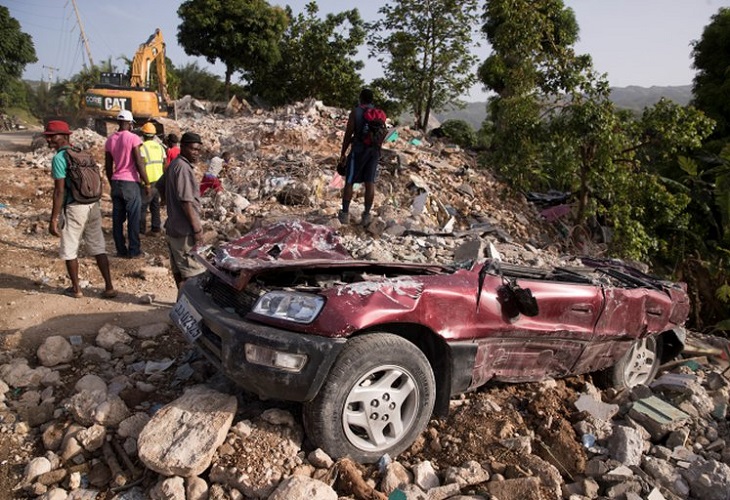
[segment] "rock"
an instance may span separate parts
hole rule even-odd
[[[60,447],[63,440],[65,430],[63,424],[59,422],[54,422],[46,428],[42,435],[42,441],[46,450],[53,451],[57,451]]]
[[[118,395],[112,394],[108,394],[104,391],[95,390],[90,392],[85,390],[74,395],[71,399],[68,405],[69,410],[77,422],[85,426],[89,426],[96,423],[106,426],[116,427],[123,420],[128,417],[129,411],[124,402]]]
[[[152,324],[144,325],[140,326],[136,334],[136,337],[142,339],[149,339],[156,338],[165,333],[166,333],[170,326],[166,323],[154,323]]]
[[[61,468],[62,469],[55,469],[40,475],[36,479],[37,482],[46,486],[50,486],[59,483],[65,479],[67,472],[66,470]]]
[[[411,471],[413,475],[413,483],[421,489],[427,491],[440,485],[439,479],[430,461],[424,461],[416,464],[411,467]]]
[[[203,479],[197,476],[194,476],[186,478],[186,500],[207,500],[209,491],[207,482]]]
[[[454,250],[454,262],[475,261],[483,257],[484,247],[484,243],[481,239],[477,238],[463,243]]]
[[[401,464],[398,462],[391,462],[386,467],[385,472],[381,480],[380,489],[388,495],[398,488],[412,483],[413,478],[411,473]]]
[[[29,485],[39,476],[50,471],[51,469],[51,463],[46,457],[36,457],[27,464],[24,470],[23,478],[21,484]]]
[[[69,500],[68,492],[62,488],[54,488],[49,490],[38,499],[43,500]]]
[[[730,500],[730,466],[715,460],[708,460],[693,466],[685,470],[681,470],[680,473],[688,483],[692,497],[704,500]]]
[[[0,366],[0,377],[11,387],[21,388],[32,387],[37,387],[43,383],[46,385],[51,385],[52,373],[56,373],[51,370],[47,367],[38,367],[34,369],[30,368],[26,359],[22,358],[15,358],[9,363]],[[56,374],[56,380],[60,380],[60,375]]]
[[[183,477],[176,476],[159,481],[150,491],[150,500],[186,500],[186,495]]]
[[[643,470],[656,480],[659,484],[681,498],[688,498],[689,494],[689,485],[686,481],[669,461],[648,456],[644,458],[642,466]]]
[[[132,341],[132,337],[125,333],[124,329],[110,324],[105,324],[100,329],[95,340],[96,344],[101,347],[107,349],[112,349],[116,343],[128,344]]]
[[[527,477],[525,478],[507,479],[503,481],[491,481],[485,484],[486,491],[495,498],[504,499],[537,500],[542,500],[542,496],[540,493],[540,483],[538,479],[533,477]]]
[[[61,445],[60,454],[63,461],[67,462],[76,456],[83,452],[83,448],[75,437],[66,437]]]
[[[83,351],[81,358],[86,361],[98,364],[106,362],[110,360],[112,356],[110,352],[105,349],[101,347],[95,346],[86,346]]]
[[[283,425],[291,427],[296,427],[296,423],[292,414],[287,411],[276,408],[271,408],[264,411],[261,415],[261,419],[274,425]]]
[[[53,419],[55,405],[50,401],[37,405],[25,406],[18,408],[18,413],[22,420],[24,420],[30,427],[37,427]]]
[[[595,418],[604,421],[609,421],[619,412],[619,406],[615,404],[608,404],[601,401],[599,396],[591,394],[581,394],[577,401],[573,405],[580,411],[585,411]]]
[[[307,460],[314,466],[318,468],[324,468],[329,469],[334,463],[331,457],[325,452],[322,449],[318,448],[314,450],[307,455]]]
[[[80,431],[75,435],[77,440],[87,451],[92,452],[98,449],[103,445],[106,438],[106,430],[104,426],[97,424],[95,424],[88,428]]]
[[[268,498],[268,500],[310,500],[314,499],[321,500],[337,500],[339,495],[329,486],[321,481],[300,475],[296,475],[288,478],[281,482],[280,484]]]
[[[117,434],[122,437],[128,437],[137,438],[144,427],[149,421],[150,417],[145,413],[139,412],[132,415],[120,422],[117,430]]]
[[[455,483],[462,487],[478,484],[489,480],[489,474],[478,462],[471,460],[459,467],[448,467],[445,472],[444,477],[444,484]]]
[[[236,411],[237,406],[236,397],[223,394],[203,386],[197,386],[186,391],[182,396],[159,410],[144,427],[138,438],[138,456],[147,467],[163,475],[179,475],[185,477],[198,475],[208,468],[215,450],[223,443]]]
[[[615,426],[613,434],[609,442],[609,448],[612,458],[617,460],[628,466],[640,465],[644,447],[644,442],[639,431],[630,427],[622,426]]]
[[[44,366],[50,367],[69,362],[73,360],[74,356],[73,349],[70,343],[63,336],[52,336],[47,338],[38,348],[36,354],[40,363]]]
[[[96,375],[92,374],[86,374],[79,379],[75,385],[74,388],[76,392],[89,391],[99,391],[103,393],[107,393],[107,385],[105,381],[100,377]]]

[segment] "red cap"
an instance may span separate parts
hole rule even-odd
[[[48,136],[53,135],[59,134],[70,135],[71,133],[69,126],[66,122],[58,120],[52,120],[47,123],[45,130],[43,134]]]

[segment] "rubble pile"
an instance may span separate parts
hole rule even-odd
[[[32,355],[9,350],[0,353],[0,432],[11,438],[16,452],[2,465],[18,476],[12,498],[75,499],[369,499],[435,500],[440,499],[677,499],[730,500],[728,341],[694,334],[681,358],[665,364],[653,384],[622,392],[599,389],[590,376],[528,384],[496,384],[453,399],[448,417],[434,420],[409,450],[397,457],[383,456],[377,464],[358,464],[346,458],[336,460],[312,446],[303,430],[298,404],[260,400],[233,387],[193,350],[168,323],[129,328],[106,324],[93,336],[47,337]],[[219,174],[224,190],[203,196],[206,235],[211,242],[231,240],[260,225],[296,218],[335,227],[354,258],[444,264],[498,255],[508,263],[536,265],[567,265],[569,257],[562,238],[523,197],[514,197],[488,172],[477,168],[474,155],[436,139],[424,137],[406,127],[397,127],[384,148],[373,220],[366,228],[356,223],[343,226],[336,220],[342,180],[334,171],[347,113],[312,101],[265,113],[242,104],[225,116],[212,114],[210,106],[188,99],[180,103],[178,120],[163,120],[167,132],[195,131],[203,137],[207,159],[229,150],[235,159]],[[13,156],[16,168],[49,170],[51,151],[44,149]],[[101,162],[104,138],[88,130],[74,131],[73,142],[96,151]],[[7,221],[21,221],[21,209],[7,206],[2,212]],[[355,197],[352,210],[356,220],[362,199]],[[206,168],[204,162],[197,166],[201,177]]]
[[[718,358],[691,358],[674,362],[649,387],[639,386],[628,392],[600,391],[586,378],[494,387],[453,399],[450,414],[445,420],[434,420],[418,441],[400,457],[385,457],[370,467],[343,459],[335,461],[320,449],[312,449],[304,436],[297,405],[261,401],[241,392],[220,377],[182,341],[168,324],[149,324],[131,332],[109,324],[101,328],[94,339],[49,337],[38,349],[34,360],[5,353],[0,354],[0,432],[11,434],[19,443],[39,443],[36,448],[28,444],[22,470],[13,498],[75,499],[86,498],[218,499],[399,498],[512,498],[545,499],[646,498],[728,500],[730,491],[730,430],[727,417],[730,383],[724,374],[729,363]]]
[[[197,131],[204,141],[204,161],[196,166],[201,178],[207,167],[207,160],[228,150],[234,158],[220,175],[224,191],[209,190],[202,200],[208,240],[232,240],[255,227],[288,218],[305,218],[312,222],[329,224],[341,230],[346,245],[355,258],[443,263],[452,261],[454,248],[467,241],[501,241],[510,262],[540,265],[555,263],[564,243],[553,227],[540,219],[536,208],[521,197],[511,197],[504,184],[495,179],[489,171],[477,168],[475,155],[435,138],[427,138],[405,126],[395,126],[383,149],[374,209],[376,216],[366,229],[358,226],[340,227],[336,219],[343,179],[335,172],[348,110],[326,107],[315,100],[265,113],[248,108],[232,117],[210,114],[202,103],[190,105],[178,120],[160,119],[167,132]],[[49,169],[52,154],[40,137],[33,152],[15,155],[16,167]],[[89,129],[79,129],[72,136],[72,143],[95,153],[98,161],[103,162],[104,138]],[[357,220],[362,209],[361,190],[356,189],[351,211]],[[4,215],[13,218],[13,210],[10,206]]]

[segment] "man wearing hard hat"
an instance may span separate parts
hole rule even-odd
[[[151,225],[150,234],[161,234],[160,195],[156,187],[156,183],[162,175],[164,166],[166,153],[163,146],[156,138],[156,126],[151,122],[147,122],[140,128],[143,136],[143,142],[139,147],[140,153],[145,163],[145,168],[149,185],[149,194],[142,197],[142,202],[140,222],[140,233],[146,234],[146,221],[148,209],[150,213]]]

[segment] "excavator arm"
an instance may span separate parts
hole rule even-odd
[[[165,55],[165,42],[161,31],[158,27],[153,35],[144,43],[140,45],[132,61],[131,67],[130,84],[131,87],[148,87],[150,82],[150,68],[153,62],[155,62],[158,84],[158,89],[165,103],[169,104],[172,102],[167,90]]]

